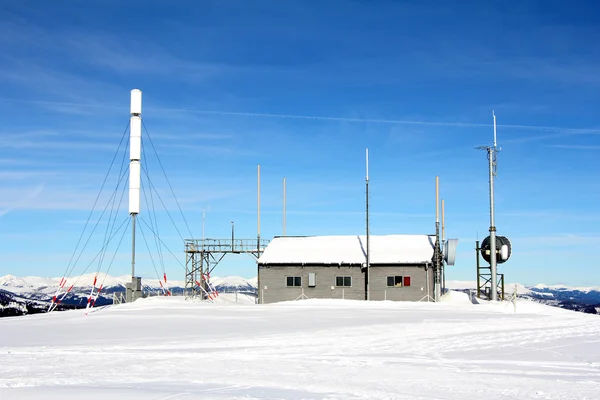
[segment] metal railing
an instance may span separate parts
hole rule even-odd
[[[186,252],[202,252],[200,251],[219,253],[262,253],[269,242],[268,240],[264,239],[214,239],[209,238],[205,239],[185,239]]]

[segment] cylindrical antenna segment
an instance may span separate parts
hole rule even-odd
[[[132,160],[130,163],[129,190],[129,214],[139,214],[140,208],[140,173],[141,167],[140,162],[136,160]]]
[[[436,176],[435,181],[436,199],[436,206],[435,204],[436,210],[436,223],[439,223],[439,176]]]
[[[286,179],[284,176],[283,181],[283,236],[286,236]]]
[[[260,236],[260,221],[261,223],[260,216],[260,165],[258,165],[257,172],[257,234],[259,238]]]
[[[142,111],[142,94],[141,90],[137,89],[133,89],[132,91],[131,89],[131,104],[130,111],[131,115],[141,115]]]
[[[130,121],[130,160],[140,160],[141,156],[141,117],[138,115],[132,115]]]
[[[445,203],[443,198],[441,201],[441,219],[442,217],[441,224],[441,237],[442,243],[444,243],[445,237]]]

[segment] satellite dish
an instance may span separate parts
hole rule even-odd
[[[457,246],[458,244],[458,239],[449,239],[444,243],[443,250],[443,258],[447,265],[452,266],[455,264]]]
[[[512,248],[511,243],[507,237],[501,236],[496,236],[496,253],[497,255],[496,260],[497,264],[503,263],[509,259],[512,252]],[[491,253],[490,249],[491,245],[490,237],[488,235],[482,242],[480,250],[481,254],[485,261],[489,263],[491,259]]]

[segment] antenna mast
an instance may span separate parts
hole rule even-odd
[[[369,173],[368,168],[369,164],[368,153],[368,147],[366,150],[366,207],[366,266],[365,295],[365,299],[370,301],[370,242],[369,219]]]
[[[434,266],[434,301],[436,302],[440,301],[441,294],[440,279],[440,271],[442,267],[440,245],[440,231],[439,208],[439,176],[436,176],[435,182],[436,212],[436,237],[434,253],[434,259],[435,257]]]
[[[134,301],[141,293],[141,280],[135,278],[135,270],[136,218],[140,210],[140,191],[141,169],[140,158],[141,160],[141,124],[142,102],[142,92],[138,89],[131,90],[130,119],[130,146],[129,191],[129,212],[132,222],[132,260],[131,283],[127,294],[129,295],[127,301]]]
[[[497,147],[497,139],[496,118],[494,110],[493,113],[493,117],[494,139],[493,146],[481,146],[476,149],[486,150],[489,163],[489,176],[490,220],[489,234],[490,240],[490,261],[491,287],[490,296],[492,301],[496,301],[498,299],[497,288],[497,259],[496,236],[494,201],[494,180],[497,173],[497,154],[499,150]]]
[[[284,176],[283,181],[283,232],[283,236],[286,236],[286,179]]]

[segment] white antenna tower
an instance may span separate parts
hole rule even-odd
[[[130,124],[130,148],[129,205],[129,212],[132,222],[132,260],[131,285],[128,291],[127,301],[133,301],[137,298],[136,295],[141,295],[141,283],[139,279],[136,279],[135,272],[135,251],[136,217],[139,213],[140,209],[140,191],[141,169],[140,158],[141,160],[141,133],[142,93],[138,88],[131,91]]]

